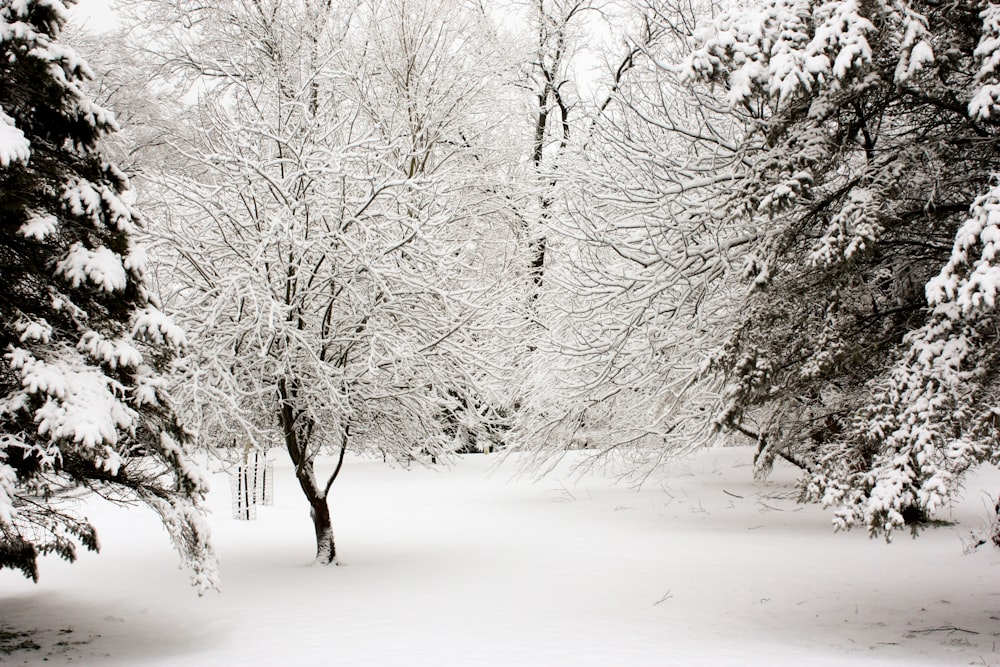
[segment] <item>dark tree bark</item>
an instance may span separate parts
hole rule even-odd
[[[310,460],[308,476],[298,476],[300,484],[310,505],[310,513],[314,526],[316,541],[316,556],[315,563],[324,565],[336,562],[336,550],[330,512],[326,494],[316,493],[318,489],[308,481],[315,482],[315,477],[312,473],[312,463]]]
[[[292,407],[296,393],[296,383],[282,378],[278,383],[278,391],[280,402],[280,417],[286,448],[295,467],[295,475],[310,507],[310,515],[313,522],[316,540],[316,564],[336,564],[336,549],[328,500],[329,491],[342,466],[347,442],[347,432],[342,437],[340,456],[337,467],[323,488],[319,486],[315,473],[315,453],[309,446],[309,438],[312,432],[312,424],[306,416]]]

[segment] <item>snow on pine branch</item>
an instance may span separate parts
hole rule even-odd
[[[111,222],[114,229],[128,233],[135,232],[133,221],[135,214],[125,199],[131,197],[131,190],[126,189],[121,193],[116,193],[110,187],[82,180],[74,180],[63,188],[62,198],[69,211],[75,215],[88,218],[94,226],[100,228]],[[116,170],[109,168],[109,175],[127,184],[125,176]]]
[[[28,22],[40,14],[50,16],[52,20],[46,27],[51,35],[57,35],[62,26],[66,24],[70,18],[66,3],[61,0],[11,0],[3,12],[5,19],[23,22]]]
[[[854,1],[821,3],[817,8],[808,0],[778,0],[759,11],[731,11],[720,16],[714,24],[697,35],[698,46],[681,67],[682,76],[689,80],[717,78],[728,72],[728,102],[734,106],[760,95],[782,102],[811,93],[833,81],[844,80],[867,65],[873,54],[868,39],[876,30],[874,25],[860,13],[859,3]]]
[[[29,402],[41,401],[42,405],[33,412],[39,436],[52,443],[68,440],[88,450],[101,451],[94,457],[98,465],[115,474],[122,461],[120,455],[112,449],[118,442],[121,432],[132,433],[138,420],[138,414],[123,402],[124,387],[94,367],[83,364],[81,360],[68,354],[56,364],[37,358],[29,351],[22,348],[11,348],[5,356],[12,370],[18,373],[21,391],[10,393],[0,406],[0,414],[16,412],[25,408]]]
[[[16,329],[20,332],[20,342],[33,341],[37,341],[43,343],[48,343],[53,332],[51,325],[43,318],[34,321],[24,320],[18,321],[15,325]]]
[[[106,292],[123,291],[127,284],[127,276],[121,257],[106,247],[99,247],[92,250],[77,242],[72,245],[64,258],[56,266],[57,272],[67,279],[75,289],[87,284],[93,285]]]
[[[13,468],[6,463],[0,462],[0,526],[7,525],[11,525],[13,519],[13,515],[16,511],[14,504],[14,500],[16,496],[17,475]],[[4,435],[0,437],[0,445],[6,449],[10,443],[16,440],[8,436]]]
[[[142,356],[138,349],[127,340],[110,340],[98,332],[92,330],[85,332],[77,346],[80,351],[88,354],[102,363],[107,364],[111,369],[126,368],[137,368],[142,362]]]
[[[1000,5],[989,3],[980,15],[983,22],[981,39],[974,52],[980,66],[975,78],[980,87],[976,92],[968,106],[970,116],[981,121],[995,119],[1000,111],[1000,63]]]
[[[93,147],[93,142],[97,135],[118,130],[118,126],[113,113],[93,102],[79,87],[79,83],[93,78],[93,73],[85,61],[70,47],[58,42],[58,36],[69,17],[65,2],[58,0],[15,0],[0,7],[0,44],[4,45],[5,57],[11,62],[17,59],[28,59],[48,64],[46,68],[47,78],[57,83],[62,89],[63,97],[60,113],[67,118],[84,121],[95,132],[75,138],[78,144]],[[3,159],[11,154],[2,150],[16,144],[11,142],[10,123],[2,122],[0,126],[0,165],[7,166]]]
[[[26,163],[30,157],[30,143],[21,129],[17,128],[14,120],[0,109],[0,166],[5,168],[15,163]]]
[[[24,223],[18,231],[18,233],[26,238],[39,241],[43,241],[56,232],[58,221],[53,215],[32,216],[28,221]]]
[[[780,102],[816,93],[825,86],[835,90],[853,76],[862,72],[872,63],[872,38],[880,31],[873,21],[884,21],[893,26],[892,32],[882,35],[898,42],[898,58],[893,81],[900,86],[934,63],[935,56],[926,18],[911,8],[908,3],[890,0],[877,6],[868,19],[859,2],[816,2],[812,0],[776,0],[760,11],[733,10],[720,16],[714,24],[697,35],[698,45],[680,70],[687,79],[716,79],[728,72],[729,102],[734,106],[758,95]],[[981,49],[984,54],[993,52],[993,44],[984,42]],[[984,10],[984,17],[995,10]]]
[[[970,216],[958,231],[949,261],[940,274],[929,282],[926,289],[928,303],[940,307],[953,302],[965,317],[986,310],[992,310],[996,307],[998,291],[1000,291],[1000,268],[997,264],[997,255],[1000,250],[1000,178],[994,176],[994,182],[988,193],[978,198],[972,206]]]
[[[815,245],[809,256],[809,261],[812,265],[823,264],[831,264],[844,260],[849,260],[855,255],[875,247],[883,230],[879,221],[879,205],[885,200],[881,193],[874,197],[872,190],[865,188],[855,188],[850,191],[843,206],[831,219],[826,231]]]
[[[152,305],[149,305],[136,313],[133,319],[133,336],[149,341],[158,346],[165,344],[178,351],[183,351],[187,344],[187,338],[183,329],[174,323],[171,317]]]

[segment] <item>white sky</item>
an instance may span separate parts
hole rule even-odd
[[[574,54],[571,69],[574,73],[581,96],[593,99],[606,86],[607,66],[602,60],[609,57],[613,60],[623,54],[624,46],[617,32],[621,32],[624,12],[612,2],[604,7],[603,16],[588,16],[583,31],[590,34],[582,40]],[[112,6],[113,0],[78,0],[70,9],[71,20],[78,26],[98,34],[114,29],[119,23]],[[511,6],[507,5],[500,12],[505,15],[504,20],[511,23]]]
[[[75,6],[71,7],[70,12],[73,22],[96,33],[101,33],[112,29],[117,25],[117,20],[111,8],[111,0],[79,0]]]

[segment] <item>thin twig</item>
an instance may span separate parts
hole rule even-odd
[[[795,509],[789,510],[771,506],[767,504],[762,501],[758,501],[758,504],[765,508],[769,510],[775,511],[788,512],[788,511],[795,512],[801,511],[803,508],[800,507]]]
[[[928,634],[936,632],[962,632],[977,635],[981,633],[953,626],[942,626],[942,627],[910,631],[913,633],[919,633]]]
[[[660,600],[653,603],[653,606],[656,606],[672,598],[673,597],[672,593],[669,589]]]

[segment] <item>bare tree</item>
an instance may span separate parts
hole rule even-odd
[[[528,224],[525,231],[528,242],[528,273],[531,283],[530,300],[536,300],[543,285],[547,245],[546,228],[551,219],[558,177],[559,159],[569,146],[572,125],[570,116],[575,104],[572,96],[574,85],[569,67],[577,44],[582,14],[593,8],[592,0],[533,0],[530,6],[530,25],[535,34],[533,59],[529,69],[529,89],[534,99],[531,163],[537,183],[537,216],[534,222]]]
[[[559,389],[542,393],[540,378],[534,415],[526,416],[525,446],[547,455],[572,447],[594,448],[596,461],[617,455],[628,459],[628,467],[641,476],[664,457],[680,454],[712,441],[717,431],[712,420],[719,405],[719,383],[704,367],[723,344],[731,321],[735,285],[733,266],[743,248],[760,233],[746,223],[731,223],[722,214],[732,188],[745,176],[747,161],[737,144],[743,122],[708,90],[681,82],[675,66],[683,57],[698,14],[711,12],[711,6],[697,7],[688,3],[653,2],[639,6],[635,32],[608,76],[607,95],[589,111],[586,138],[575,146],[573,160],[564,160],[563,213],[552,226],[563,240],[563,259],[546,276],[562,296],[550,318],[551,330],[546,349]]]
[[[403,461],[437,459],[450,449],[449,429],[460,406],[476,405],[475,419],[490,420],[492,400],[484,382],[503,367],[489,352],[496,303],[503,303],[502,273],[488,271],[472,241],[494,223],[490,172],[480,166],[488,148],[478,144],[484,76],[476,66],[475,20],[464,22],[461,3],[426,6],[403,1],[353,5],[316,2],[202,3],[183,14],[193,29],[181,32],[170,20],[155,38],[165,68],[197,94],[183,133],[173,141],[186,169],[158,175],[164,206],[157,211],[174,278],[171,305],[186,314],[195,344],[184,386],[202,441],[248,442],[261,447],[282,441],[312,511],[319,563],[336,562],[336,552],[327,497],[348,451],[374,452]],[[314,461],[322,450],[336,453],[338,462],[329,478],[317,479]],[[501,224],[489,233],[503,237]]]

